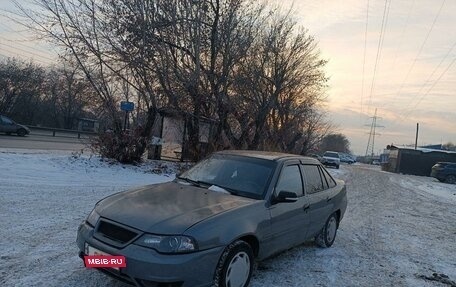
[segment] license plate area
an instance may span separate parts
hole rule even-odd
[[[86,254],[89,256],[112,256],[112,254],[107,253],[96,248],[92,246],[91,246],[87,243],[85,243]],[[120,271],[120,268],[116,267],[106,267],[112,269],[119,271]]]

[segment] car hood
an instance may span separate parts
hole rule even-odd
[[[108,197],[98,203],[96,209],[100,216],[117,222],[146,232],[158,234],[181,234],[187,229],[193,225],[207,218],[226,211],[255,202],[255,200],[237,196],[217,192],[206,189],[174,182],[145,186],[140,188],[119,193]]]
[[[26,126],[19,124],[16,123],[16,125],[20,128],[22,128],[29,132],[30,132],[30,129]]]

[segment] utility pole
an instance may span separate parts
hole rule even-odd
[[[417,123],[416,128],[416,132],[415,147],[415,151],[417,148],[418,139],[419,129],[419,123]]]
[[[370,125],[370,129],[368,143],[366,149],[365,157],[366,156],[374,156],[375,144],[375,136],[380,134],[377,134],[376,132],[376,128],[382,127],[384,126],[377,125],[377,120],[382,118],[378,117],[377,116],[377,109],[375,109],[375,113],[373,117],[369,117],[372,119],[372,123]]]

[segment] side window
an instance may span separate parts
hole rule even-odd
[[[281,174],[276,186],[276,190],[277,192],[282,191],[286,191],[295,192],[298,196],[298,197],[303,195],[303,189],[301,175],[300,170],[298,165],[290,165],[282,168]]]
[[[323,189],[325,190],[329,189],[329,184],[328,186],[327,180],[323,173],[322,168],[323,167],[319,166],[319,170],[321,179],[323,184]]]
[[[324,177],[325,178],[329,188],[332,188],[336,186],[336,183],[325,168],[321,167],[321,170]]]
[[[10,119],[3,116],[1,118],[3,123],[6,124],[12,124],[13,123]]]
[[[317,165],[303,165],[305,184],[306,193],[311,194],[318,192],[324,189],[323,187],[323,183],[321,178],[319,169]]]

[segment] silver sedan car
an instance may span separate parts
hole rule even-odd
[[[93,255],[116,255],[126,257],[126,266],[122,268],[98,268],[103,272],[120,280],[139,286],[207,286],[242,287],[248,286],[253,271],[254,261],[263,259],[314,238],[316,243],[323,247],[330,247],[334,242],[338,228],[347,206],[346,190],[344,182],[333,178],[316,159],[287,154],[251,151],[226,151],[213,154],[179,176],[172,182],[147,186],[115,194],[98,202],[88,217],[79,227],[77,241],[81,257]]]

